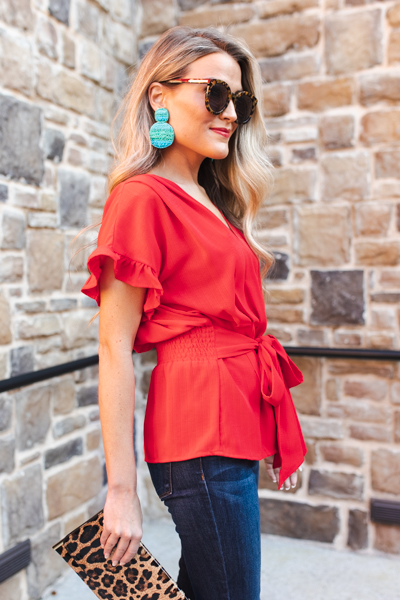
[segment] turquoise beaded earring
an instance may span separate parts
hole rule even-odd
[[[155,147],[159,149],[165,148],[169,146],[173,143],[174,139],[174,130],[171,125],[167,123],[169,117],[169,113],[168,109],[164,108],[160,108],[155,111],[155,116],[156,122],[151,127],[149,132],[151,144]]]

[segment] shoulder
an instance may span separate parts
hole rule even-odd
[[[131,177],[116,185],[107,199],[104,209],[104,217],[108,213],[114,213],[116,217],[119,216],[125,217],[127,212],[134,215],[157,213],[163,212],[163,201],[160,195],[153,187],[151,178],[144,175],[140,175]]]

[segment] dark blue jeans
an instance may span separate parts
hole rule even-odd
[[[190,600],[260,600],[261,545],[260,540],[260,519],[258,495],[259,462],[255,460],[239,459],[218,456],[208,456],[189,460],[166,463],[147,463],[156,492],[166,505],[172,517],[181,541],[182,550],[179,566],[178,585]]]

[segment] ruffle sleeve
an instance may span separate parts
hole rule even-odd
[[[161,281],[163,256],[165,252],[165,210],[159,197],[147,186],[137,181],[128,180],[116,186],[108,198],[105,206],[96,249],[88,256],[87,265],[90,275],[80,291],[95,300],[100,307],[100,292],[99,281],[105,258],[110,257],[113,261],[113,265],[115,278],[134,287],[142,287],[147,289],[143,310],[145,318],[150,320],[154,312],[160,304],[163,288]]]
[[[98,306],[100,306],[100,295],[99,280],[105,257],[109,257],[113,259],[113,265],[115,278],[128,284],[135,287],[147,288],[143,311],[149,320],[152,316],[154,311],[160,304],[160,299],[163,293],[163,288],[152,268],[149,266],[119,254],[106,246],[98,246],[90,255],[87,262],[88,268],[91,274],[81,290],[83,293],[95,300]]]

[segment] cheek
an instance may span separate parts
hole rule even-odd
[[[186,139],[190,138],[195,139],[207,132],[212,120],[212,116],[205,106],[204,97],[193,97],[189,100],[185,100],[176,103],[171,111],[169,122],[175,131],[175,135],[177,139]]]

